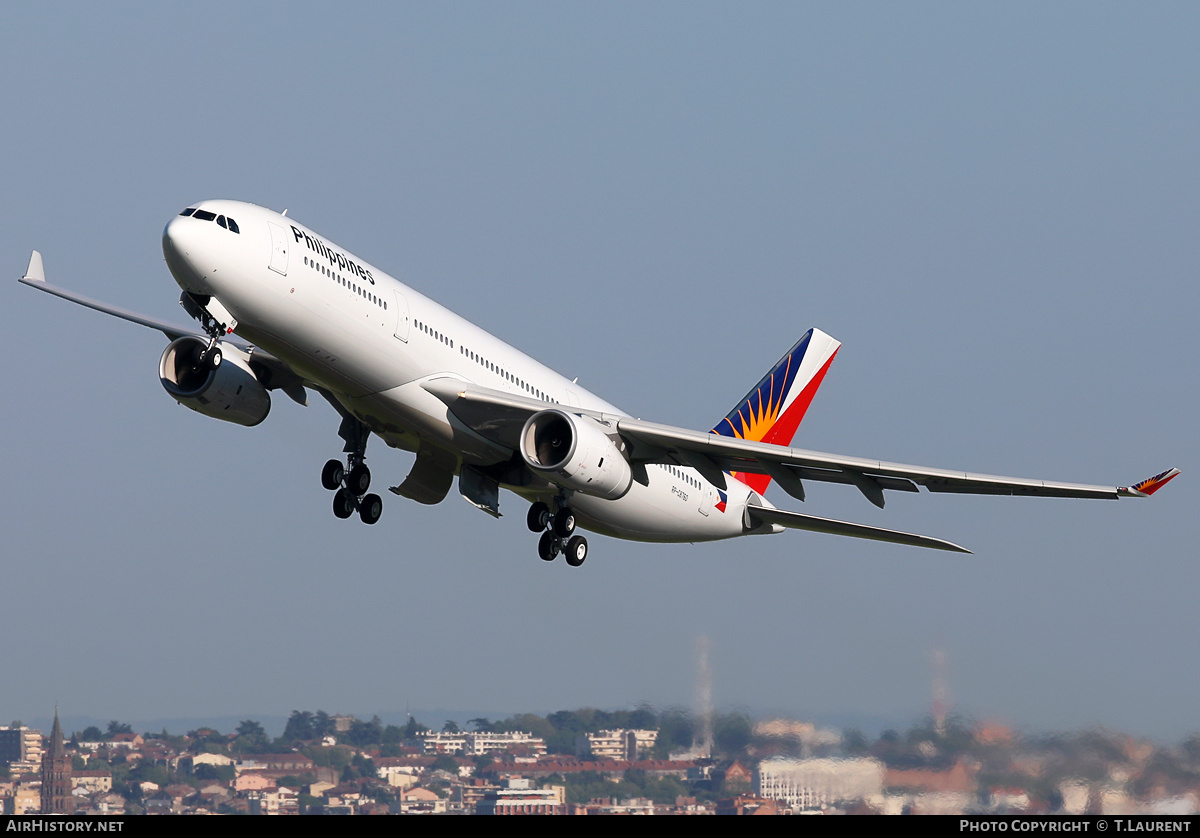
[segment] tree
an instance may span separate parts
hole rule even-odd
[[[316,733],[314,725],[314,715],[308,711],[293,710],[285,727],[284,738],[290,740],[310,740],[316,738]]]
[[[752,735],[752,724],[749,716],[742,712],[732,712],[718,715],[714,721],[714,744],[720,753],[728,755],[738,755],[749,745]]]
[[[357,771],[361,777],[378,778],[378,773],[373,760],[358,752],[352,759],[351,764]]]
[[[128,724],[122,723],[112,719],[108,724],[107,729],[107,738],[111,739],[120,734],[132,734],[134,729]]]
[[[236,729],[237,739],[234,746],[240,751],[255,752],[263,752],[270,742],[262,725],[256,721],[250,720],[243,720]]]
[[[431,770],[437,770],[446,771],[457,776],[459,772],[459,763],[455,758],[447,754],[440,754],[434,761],[431,766]]]
[[[382,722],[378,716],[374,716],[369,722],[355,719],[346,735],[346,741],[353,745],[361,747],[380,743],[382,736]]]
[[[243,720],[236,729],[236,732],[239,737],[260,738],[265,738],[266,734],[265,730],[261,724],[253,720]]]
[[[468,720],[467,724],[473,727],[476,732],[493,732],[493,724],[487,717],[479,717]]]
[[[226,783],[232,782],[236,773],[236,769],[231,765],[219,765],[202,764],[195,767],[192,776],[196,779],[202,781],[218,781]]]
[[[637,705],[636,709],[630,713],[628,720],[629,727],[636,729],[656,729],[658,724],[657,716],[652,707],[648,704],[644,702]]]
[[[688,711],[682,708],[675,707],[666,709],[659,714],[659,733],[655,747],[655,754],[663,756],[667,756],[672,752],[691,748],[694,737],[694,727],[691,715]]]
[[[92,725],[85,728],[79,735],[80,741],[97,742],[104,738],[104,733],[96,726]]]
[[[330,715],[322,710],[318,710],[313,717],[313,727],[315,736],[320,737],[331,736],[336,733],[336,724]]]
[[[848,728],[842,732],[842,748],[845,753],[850,756],[861,756],[866,755],[869,751],[869,744],[867,738],[859,728]]]
[[[349,765],[354,754],[354,750],[346,746],[338,745],[330,747],[310,747],[302,749],[301,752],[312,759],[315,765],[321,767],[330,767],[339,771]]]
[[[460,733],[459,727],[455,721],[451,720],[446,720],[442,728],[442,732],[452,734],[456,734]]]

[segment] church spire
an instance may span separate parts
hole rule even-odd
[[[41,806],[42,814],[74,814],[74,800],[72,796],[72,759],[66,752],[61,726],[56,705],[49,745],[43,755],[41,774]]]

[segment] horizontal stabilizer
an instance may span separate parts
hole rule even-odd
[[[969,554],[969,550],[947,541],[927,536],[885,529],[793,512],[751,505],[746,508],[750,517],[764,523],[777,524],[783,527],[881,541]]]

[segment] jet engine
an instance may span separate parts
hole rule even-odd
[[[623,454],[624,444],[608,435],[600,424],[589,417],[569,414],[558,409],[548,409],[535,414],[528,419],[521,434],[520,452],[525,462],[534,472],[559,485],[586,494],[614,500],[626,494],[632,483],[631,467]]]
[[[200,337],[186,336],[169,343],[160,360],[160,380],[168,394],[185,406],[207,416],[247,426],[254,426],[265,420],[270,408],[270,396],[251,368],[248,354],[229,344],[218,343],[221,361],[214,368],[202,358],[207,342]]]

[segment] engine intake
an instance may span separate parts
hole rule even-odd
[[[249,355],[234,346],[218,343],[224,359],[214,371],[198,361],[208,343],[199,337],[185,336],[168,345],[160,360],[160,381],[170,396],[181,404],[204,415],[249,427],[257,425],[265,419],[270,409],[270,396],[249,365]]]
[[[549,408],[528,418],[521,435],[520,454],[529,468],[552,482],[582,493],[612,500],[623,497],[633,483],[631,469],[621,450],[600,424],[591,418]]]

